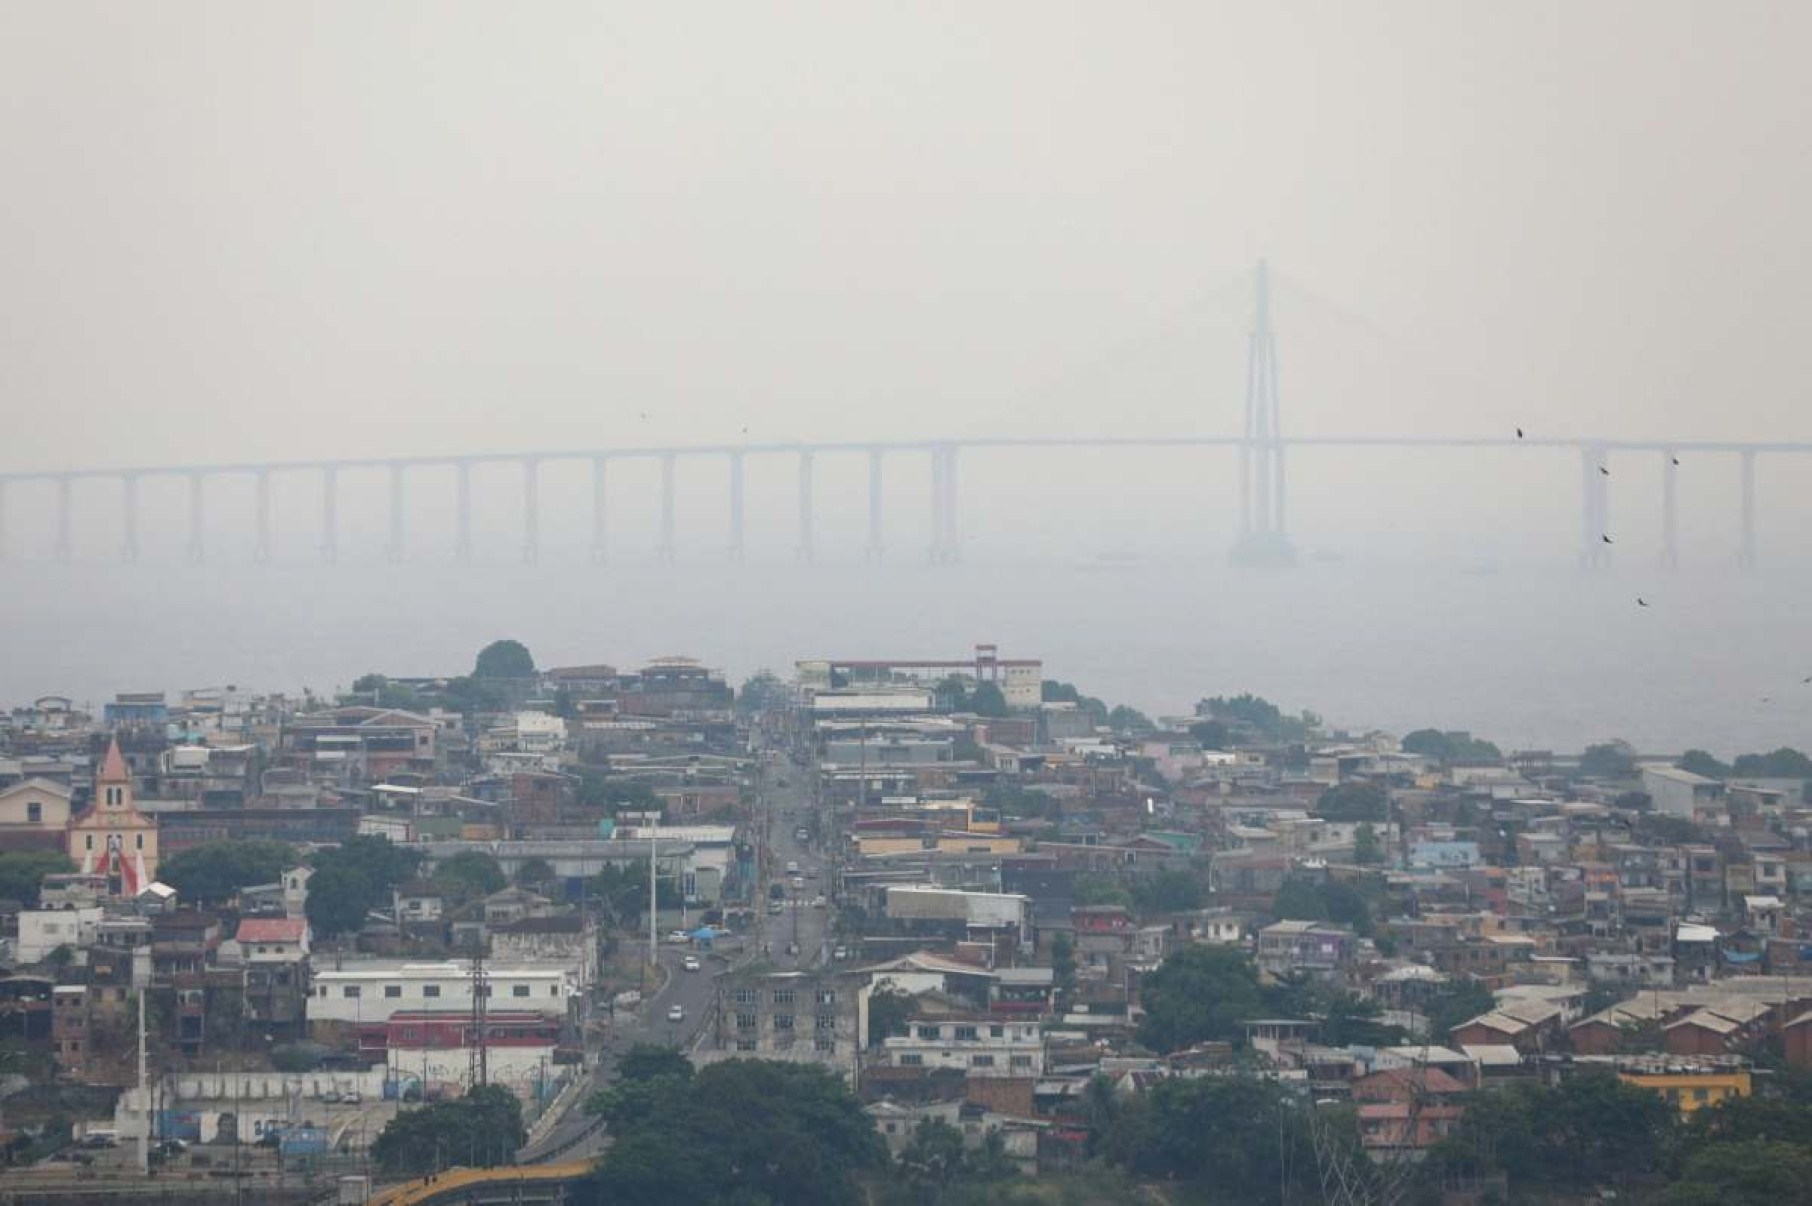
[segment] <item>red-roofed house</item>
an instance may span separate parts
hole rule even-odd
[[[303,918],[247,918],[241,921],[235,937],[247,964],[294,963],[308,957],[310,937],[308,922]]]

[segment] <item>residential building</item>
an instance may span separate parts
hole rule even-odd
[[[471,1010],[473,977],[467,962],[419,963],[373,960],[334,968],[319,968],[313,974],[307,1016],[310,1025],[379,1022],[402,1010]],[[568,1013],[568,998],[578,990],[574,976],[561,969],[487,965],[485,972],[489,999],[498,1009],[525,1009],[563,1016]]]
[[[720,975],[715,982],[715,1003],[709,1028],[693,1056],[701,1064],[731,1058],[754,1058],[818,1064],[854,1081],[866,1029],[866,987],[859,977],[848,974],[796,971],[752,971]]]

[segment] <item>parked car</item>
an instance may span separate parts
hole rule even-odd
[[[685,930],[676,929],[668,932],[665,940],[670,943],[677,944],[683,944],[689,941],[688,935]]]
[[[342,1104],[360,1104],[362,1101],[362,1096],[360,1092],[356,1090],[349,1090],[344,1093],[341,1098]]]
[[[669,1007],[667,1014],[667,1020],[671,1023],[678,1023],[684,1020],[685,1014],[683,1006],[677,1003]]]
[[[834,961],[844,961],[848,956],[848,952],[846,947],[842,946],[836,946],[831,954]]]

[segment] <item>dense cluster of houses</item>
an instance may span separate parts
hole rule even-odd
[[[229,1049],[254,1062],[275,1042],[310,1040],[387,1090],[461,1085],[469,1070],[475,950],[484,950],[493,1078],[531,1096],[583,1052],[608,917],[584,906],[582,884],[653,856],[691,905],[734,920],[762,889],[748,758],[753,746],[788,749],[809,782],[812,836],[828,854],[835,951],[797,967],[740,958],[720,977],[693,1058],[808,1060],[844,1074],[896,1149],[924,1118],[950,1121],[974,1141],[993,1133],[1027,1170],[1062,1164],[1084,1150],[1090,1082],[1133,1095],[1168,1077],[1258,1075],[1355,1108],[1365,1145],[1382,1156],[1414,1158],[1449,1132],[1475,1088],[1607,1068],[1689,1111],[1750,1091],[1768,1066],[1812,1066],[1812,814],[1802,779],[1710,779],[1631,752],[1612,771],[1546,752],[1479,757],[1415,753],[1387,735],[1280,731],[1209,716],[1117,719],[1043,678],[1041,665],[981,646],[970,659],[811,661],[761,710],[738,710],[721,675],[677,657],[625,674],[605,665],[559,669],[508,686],[508,705],[479,713],[219,692],[121,696],[96,716],[55,698],[0,716],[0,852],[64,854],[73,869],[47,875],[33,907],[0,902],[0,1034],[47,1046],[64,1076],[107,1086],[133,1083],[131,998],[148,992],[178,1082]],[[271,883],[245,886],[228,907],[196,908],[157,876],[165,861],[223,837],[283,840],[301,855],[361,834],[419,850],[425,877],[406,881],[325,959],[308,921],[309,866],[300,858]],[[1362,1009],[1368,1042],[1335,1032],[1327,1010],[1243,1019],[1242,1033],[1161,1051],[1140,1044],[1149,976],[1192,946],[1244,951],[1265,987],[1294,986]],[[474,850],[492,857],[515,886],[454,901],[427,871]],[[431,682],[387,684],[430,696]]]

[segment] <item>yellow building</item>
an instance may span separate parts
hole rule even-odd
[[[68,854],[85,874],[104,874],[114,895],[134,895],[154,881],[158,865],[157,822],[136,809],[130,774],[115,737],[96,776],[94,798],[86,810],[69,823]]]
[[[1673,1070],[1623,1069],[1617,1074],[1624,1082],[1661,1094],[1683,1114],[1689,1115],[1697,1110],[1713,1106],[1728,1098],[1751,1096],[1751,1074],[1746,1068],[1724,1067],[1704,1067],[1678,1071]]]

